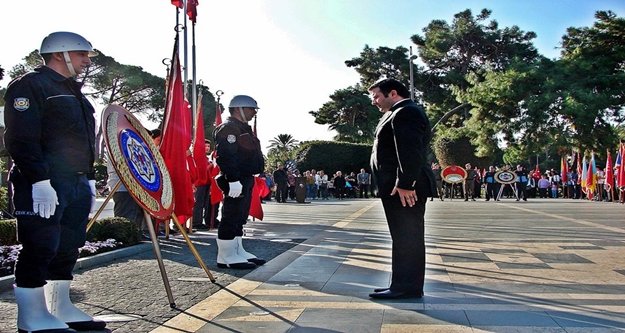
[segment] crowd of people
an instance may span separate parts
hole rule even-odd
[[[466,178],[460,183],[453,183],[445,181],[441,174],[441,167],[436,163],[432,163],[432,169],[436,177],[437,189],[436,197],[442,200],[446,198],[456,198],[468,201],[483,197],[487,201],[493,200],[497,201],[501,198],[514,198],[518,201],[522,200],[527,201],[528,198],[547,198],[586,199],[596,201],[625,202],[625,196],[624,192],[616,189],[614,184],[606,184],[605,171],[601,168],[597,168],[595,185],[592,192],[582,187],[581,178],[576,170],[569,170],[564,177],[556,169],[550,169],[542,172],[537,169],[528,171],[523,165],[517,165],[515,169],[511,165],[495,166],[490,166],[486,169],[481,169],[477,166],[473,166],[469,163],[465,164]],[[495,175],[502,171],[513,171],[515,179],[509,182],[502,182]]]
[[[346,198],[364,198],[375,197],[371,183],[371,175],[362,167],[359,173],[353,172],[345,174],[339,169],[330,176],[323,170],[310,169],[302,172],[297,169],[292,170],[287,168],[284,163],[279,163],[273,172],[265,172],[259,176],[265,179],[270,192],[263,200],[269,201],[273,198],[279,203],[284,203],[288,200],[296,200],[296,189],[298,184],[298,180],[304,184],[305,188],[305,199],[314,200],[328,200],[331,198],[342,200]]]

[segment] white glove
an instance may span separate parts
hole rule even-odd
[[[228,195],[229,197],[236,198],[240,196],[242,191],[242,185],[239,180],[234,182],[229,182],[229,191]]]
[[[33,210],[34,213],[39,215],[44,218],[49,218],[54,215],[56,209],[56,205],[59,205],[58,198],[56,192],[52,186],[49,179],[34,183],[32,186]]]
[[[94,180],[88,180],[91,192],[91,204],[90,213],[91,213],[95,212],[96,208],[96,181]]]

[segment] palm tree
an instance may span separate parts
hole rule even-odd
[[[270,150],[275,149],[282,151],[289,151],[297,147],[299,141],[294,139],[292,135],[288,134],[280,134],[269,141],[270,145],[268,147]]]
[[[272,162],[279,161],[283,163],[289,160],[293,159],[292,153],[298,146],[299,141],[294,139],[292,135],[288,134],[280,134],[275,137],[269,141],[270,145],[267,147],[269,150],[268,155],[268,159]]]

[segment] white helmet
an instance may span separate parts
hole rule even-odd
[[[90,57],[96,56],[98,54],[93,49],[91,43],[81,36],[75,33],[69,32],[53,32],[44,38],[41,45],[39,53],[42,54],[70,51],[88,51]]]
[[[250,108],[259,109],[257,102],[252,97],[245,95],[237,95],[232,98],[229,105],[229,108],[235,108],[239,107],[244,108]]]

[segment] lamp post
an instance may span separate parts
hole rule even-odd
[[[413,60],[417,58],[417,56],[412,54],[412,46],[410,46],[409,51],[409,61],[410,89],[410,98],[413,102],[415,97],[414,94],[414,83],[413,64]]]

